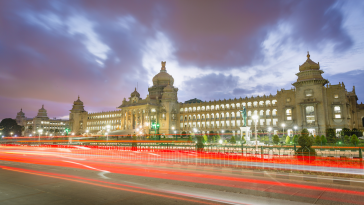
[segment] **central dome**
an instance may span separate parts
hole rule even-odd
[[[160,73],[159,73],[153,77],[153,84],[154,86],[163,85],[169,85],[167,84],[173,85],[174,83],[174,78],[170,75],[167,72],[165,66],[166,62],[163,62],[162,60],[161,65],[162,63],[162,69],[161,67]]]

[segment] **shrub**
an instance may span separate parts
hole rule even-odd
[[[243,135],[241,139],[241,144],[246,144],[246,141],[244,135]]]
[[[294,135],[293,140],[292,140],[295,145],[296,143],[297,145],[298,141],[299,136],[298,135]]]
[[[330,128],[328,129],[327,129],[326,133],[327,141],[331,143],[335,143],[336,141],[336,134],[334,129]]]
[[[359,142],[359,139],[358,138],[354,133],[351,138],[350,142],[356,146]]]
[[[211,138],[211,142],[214,143],[215,143],[215,136],[212,136]]]
[[[344,136],[344,141],[345,143],[349,143],[350,141],[350,137],[347,135]]]
[[[296,155],[299,156],[315,156],[316,154],[315,150],[311,148],[312,144],[313,144],[313,140],[309,137],[309,134],[307,129],[303,129],[301,133],[301,135],[298,139],[298,144],[301,146],[298,150],[297,148]]]
[[[236,144],[235,136],[232,136],[230,140],[231,145],[232,144]]]
[[[321,137],[321,141],[323,145],[326,145],[327,141],[326,137],[323,135]]]
[[[184,130],[181,135],[181,139],[183,139],[184,135],[185,137],[187,133],[185,131]]]
[[[192,136],[188,136],[188,142],[192,142]]]
[[[290,136],[287,136],[285,142],[287,143],[285,144],[290,144],[291,141]]]
[[[269,144],[269,137],[267,136],[265,136],[263,140],[263,141],[265,144]]]
[[[222,139],[221,138],[220,135],[216,135],[215,138],[216,142],[220,142],[218,141]]]
[[[204,135],[202,141],[204,143],[205,143],[209,140],[208,139],[207,135]]]
[[[278,135],[274,135],[273,138],[273,142],[274,144],[278,144],[279,143],[279,139]]]
[[[322,141],[320,136],[318,134],[315,138],[315,143],[318,145],[320,145]]]

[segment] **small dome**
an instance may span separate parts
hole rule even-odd
[[[320,68],[320,67],[319,63],[316,63],[310,59],[310,55],[308,51],[307,58],[306,62],[299,66],[299,71],[315,70],[319,70]]]
[[[162,65],[162,69],[161,67],[160,73],[159,73],[153,77],[153,84],[154,86],[159,85],[166,85],[168,84],[173,85],[174,83],[174,78],[170,75],[167,73],[165,65],[167,63],[162,61],[161,63]]]
[[[74,100],[74,105],[83,105],[83,102],[81,101],[79,95],[78,98],[75,102]]]
[[[42,108],[38,110],[37,118],[38,117],[47,117],[47,112],[44,108],[44,105],[42,105]]]
[[[131,97],[136,97],[140,98],[140,95],[137,91],[135,87],[135,91],[131,93]]]
[[[22,111],[22,108],[21,111],[17,113],[17,117],[25,117],[25,115]]]

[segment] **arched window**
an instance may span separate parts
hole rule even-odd
[[[219,118],[219,114],[217,112],[216,114],[216,118],[218,119]]]
[[[261,110],[260,112],[260,116],[263,116],[264,114],[264,110]]]
[[[270,110],[268,110],[270,109],[266,110],[266,115],[269,116],[270,116]]]
[[[248,112],[247,116],[251,116],[252,115],[251,111],[248,111]]]

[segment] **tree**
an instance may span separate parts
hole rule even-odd
[[[13,133],[12,136],[17,135],[17,136],[21,136],[22,132],[22,128],[21,126],[17,124],[15,120],[10,118],[4,118],[0,123],[0,129],[2,133],[3,136],[11,136],[11,133]]]
[[[214,143],[215,143],[215,136],[212,136],[211,138],[211,142]]]
[[[323,135],[321,137],[321,143],[324,145],[326,145],[327,141],[326,137]]]
[[[232,136],[230,140],[231,145],[232,144],[236,144],[235,136]]]
[[[359,142],[359,139],[358,138],[354,133],[351,138],[350,142],[356,146]]]
[[[273,138],[273,142],[274,144],[278,144],[280,140],[278,136],[279,135],[274,135]]]
[[[298,139],[298,143],[301,147],[296,151],[296,155],[301,156],[315,156],[316,154],[315,150],[312,148],[311,147],[313,143],[313,141],[309,136],[308,130],[307,129],[303,129],[301,132],[301,136]]]
[[[318,134],[315,138],[315,142],[317,145],[321,145],[321,141],[322,143],[321,138]]]
[[[336,141],[336,134],[334,129],[330,128],[328,129],[327,129],[326,133],[327,141],[330,143],[335,143]]]
[[[266,144],[269,144],[269,137],[268,136],[264,136],[263,142]]]
[[[298,135],[294,135],[293,140],[292,140],[295,145],[296,143],[297,145],[298,141],[299,136]]]
[[[290,136],[287,136],[285,142],[287,143],[285,144],[290,144],[291,141]]]

